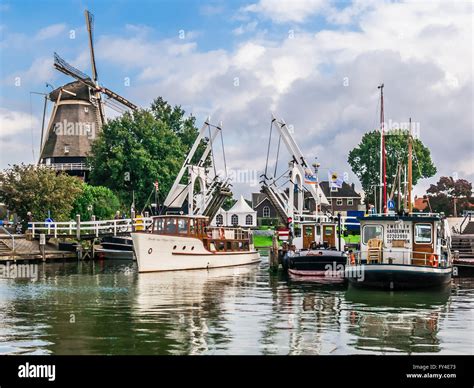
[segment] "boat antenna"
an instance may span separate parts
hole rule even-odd
[[[408,205],[408,214],[412,213],[412,159],[412,146],[411,125],[411,118],[409,118],[409,123],[408,144],[408,193],[407,197]]]
[[[380,91],[380,101],[381,105],[380,110],[380,193],[379,204],[380,202],[379,211],[385,214],[387,211],[387,196],[386,173],[386,152],[385,147],[384,124],[384,108],[383,91],[384,85],[383,83],[377,87]]]

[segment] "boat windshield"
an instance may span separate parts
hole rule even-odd
[[[383,228],[382,225],[365,225],[363,228],[363,238],[362,240],[365,245],[368,241],[372,239],[382,239],[383,232]]]

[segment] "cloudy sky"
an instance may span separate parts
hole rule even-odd
[[[162,96],[171,103],[181,105],[200,122],[209,114],[213,122],[223,121],[228,168],[251,171],[264,169],[271,112],[293,126],[295,138],[309,161],[317,157],[323,172],[329,170],[346,173],[350,182],[360,185],[347,163],[347,154],[360,140],[363,133],[378,126],[378,84],[385,83],[385,118],[387,122],[406,122],[410,117],[419,124],[421,140],[430,148],[439,173],[434,178],[421,181],[415,191],[420,194],[441,175],[453,175],[474,181],[473,76],[473,4],[468,1],[420,1],[408,2],[361,0],[349,2],[317,0],[177,1],[94,1],[80,0],[58,1],[15,1],[1,0],[0,8],[0,169],[12,163],[35,161],[38,157],[42,110],[42,97],[29,92],[47,92],[46,82],[56,87],[71,80],[53,69],[52,60],[55,51],[76,67],[90,74],[90,65],[83,11],[87,8],[95,15],[95,40],[99,82],[145,108],[155,97]],[[257,189],[240,182],[235,190],[246,194]],[[282,151],[281,159],[284,166],[287,155]]]

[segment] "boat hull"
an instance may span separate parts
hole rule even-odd
[[[211,252],[206,249],[201,240],[191,237],[168,235],[162,235],[138,232],[132,234],[133,243],[137,259],[138,268],[139,272],[150,272],[183,270],[206,269],[245,265],[257,263],[261,260],[259,254],[256,250],[246,251],[224,252]]]
[[[442,268],[437,268],[425,266],[398,265],[394,264],[375,264],[363,265],[347,266],[345,270],[345,275],[348,280],[350,285],[359,288],[369,288],[391,290],[396,290],[417,289],[443,287],[450,284],[452,275],[452,267]]]
[[[344,271],[347,258],[343,252],[328,250],[314,250],[310,251],[302,251],[293,256],[285,258],[287,266],[288,272],[292,278],[296,279],[305,278],[330,283],[340,283],[344,282]]]
[[[474,260],[470,259],[472,260],[454,260],[453,265],[453,276],[456,277],[474,277]]]
[[[96,248],[95,250],[95,254],[100,258],[108,259],[121,260],[133,260],[134,258],[133,250],[120,250],[114,249],[100,248]]]

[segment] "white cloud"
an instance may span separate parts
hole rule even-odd
[[[12,86],[19,82],[18,87],[29,88],[33,87],[40,83],[49,82],[53,76],[55,71],[53,67],[53,59],[49,57],[40,57],[35,59],[34,59],[32,63],[29,68],[25,71],[18,71],[7,76],[3,81],[7,85]]]
[[[242,24],[238,27],[233,30],[232,31],[234,35],[239,36],[248,33],[253,32],[256,30],[258,23],[257,21],[253,21],[245,24]]]
[[[37,40],[44,40],[53,38],[63,33],[66,29],[66,25],[64,24],[55,24],[48,26],[41,29],[36,33],[35,38]]]
[[[327,0],[295,0],[291,1],[271,0],[260,0],[259,2],[247,6],[242,9],[245,12],[251,12],[259,14],[276,22],[282,23],[285,22],[302,22],[311,16],[320,13],[327,5]]]
[[[0,108],[0,138],[3,138],[11,136],[20,134],[30,129],[34,126],[38,125],[38,119],[24,112],[18,111],[11,111],[4,108]]]

